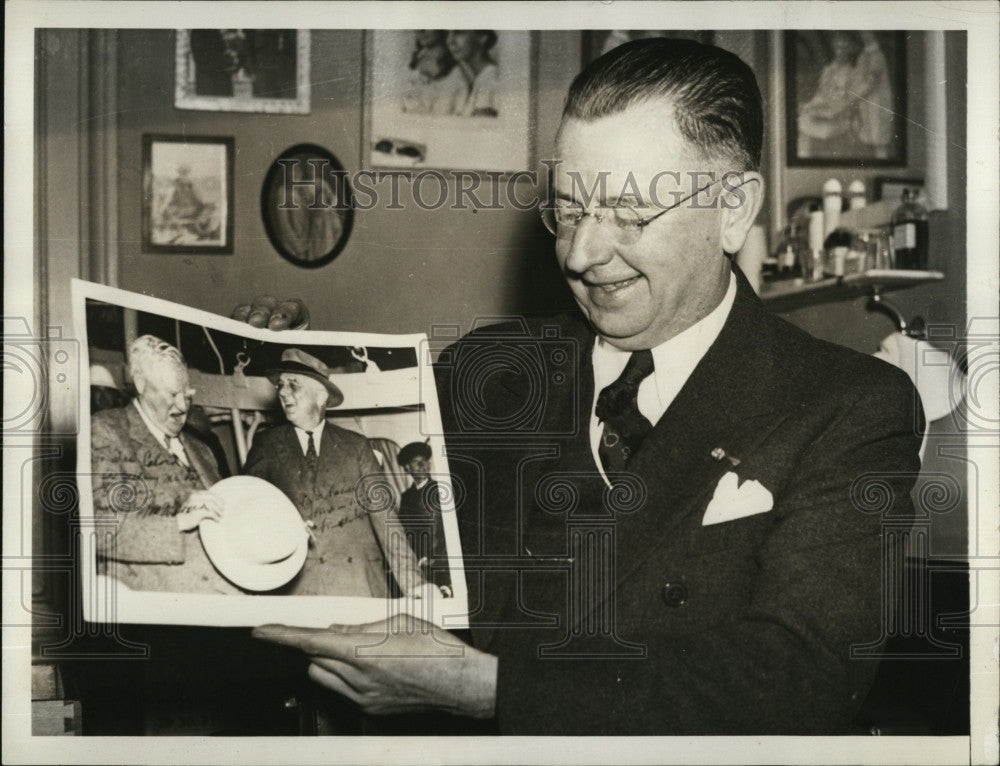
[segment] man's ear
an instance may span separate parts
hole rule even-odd
[[[743,246],[749,231],[755,221],[763,203],[765,189],[764,179],[759,173],[752,171],[742,171],[725,175],[722,180],[722,191],[719,198],[719,205],[722,213],[720,239],[724,252],[736,254]]]
[[[146,379],[144,375],[141,371],[136,371],[133,377],[133,384],[136,390],[137,394],[142,395],[146,387]]]

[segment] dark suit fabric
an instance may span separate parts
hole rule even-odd
[[[502,734],[845,734],[874,677],[875,661],[851,658],[851,646],[878,642],[882,634],[883,523],[905,521],[913,513],[909,492],[919,468],[920,405],[906,375],[875,359],[816,339],[769,313],[740,274],[737,297],[722,332],[630,462],[619,488],[607,490],[593,463],[588,428],[593,398],[592,333],[580,316],[487,328],[468,336],[443,354],[437,371],[451,468],[464,501],[459,508],[475,645],[498,656],[497,723]],[[728,471],[758,481],[774,495],[773,510],[704,527],[702,517],[720,479]],[[717,446],[739,459],[738,466],[711,456]]]
[[[99,573],[112,575],[134,590],[218,593],[236,593],[241,592],[217,572],[205,554],[198,531],[179,532],[175,517],[191,492],[210,488],[219,478],[219,470],[210,449],[186,428],[178,434],[191,466],[184,466],[151,434],[133,403],[120,408],[106,410],[93,414],[91,422],[91,451],[95,518],[98,524]]]
[[[328,423],[324,426],[314,478],[307,470],[303,452],[292,425],[287,423],[256,434],[243,473],[264,479],[281,489],[292,501],[304,519],[313,523],[313,536],[303,571],[281,592],[290,594],[383,597],[390,595],[384,564],[387,560],[400,587],[407,589],[423,582],[413,554],[405,544],[405,539],[384,474],[365,438],[359,434]]]
[[[444,534],[440,485],[435,481],[429,480],[424,486],[418,489],[414,483],[401,494],[399,517],[404,526],[409,543],[419,560],[427,559],[427,563],[423,568],[426,579],[433,581],[436,586],[451,586],[451,580],[447,565],[447,548]]]

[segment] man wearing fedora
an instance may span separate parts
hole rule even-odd
[[[386,561],[400,591],[418,596],[426,584],[412,550],[405,544],[403,529],[386,488],[383,471],[363,435],[326,422],[326,409],[339,406],[345,398],[330,378],[330,370],[321,360],[297,348],[285,349],[279,365],[266,373],[275,386],[287,422],[256,435],[243,472],[273,483],[289,497],[311,529],[312,539],[303,571],[280,592],[288,594],[387,597],[391,592],[384,565]]]

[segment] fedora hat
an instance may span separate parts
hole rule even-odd
[[[282,354],[281,361],[278,366],[267,370],[265,374],[275,386],[281,373],[292,373],[309,377],[323,384],[330,395],[326,406],[331,408],[339,406],[344,400],[342,392],[330,379],[330,370],[325,364],[315,357],[297,348],[288,348]]]
[[[210,491],[225,502],[224,510],[220,520],[203,520],[198,528],[204,550],[215,567],[227,580],[245,590],[259,592],[274,590],[290,582],[303,567],[308,550],[309,535],[306,525],[292,501],[279,489],[263,479],[249,476],[237,476],[221,480],[213,485]]]

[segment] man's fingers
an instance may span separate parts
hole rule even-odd
[[[357,693],[362,694],[373,689],[373,684],[366,673],[349,663],[342,660],[319,656],[313,656],[309,658],[313,664],[337,676]]]
[[[348,684],[339,676],[314,663],[308,667],[308,675],[312,680],[320,685],[345,697],[356,704],[361,705],[362,703],[359,693]]]
[[[298,649],[309,655],[338,658],[349,660],[354,656],[356,647],[361,642],[367,643],[371,640],[354,634],[337,632],[327,629],[291,627],[279,625],[267,625],[252,629],[253,637],[281,645]]]

